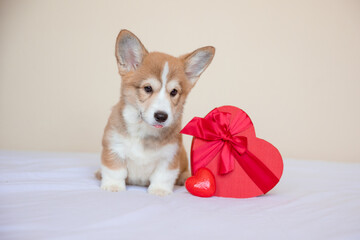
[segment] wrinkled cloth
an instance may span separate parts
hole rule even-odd
[[[236,199],[215,197],[201,198],[190,195],[184,187],[175,187],[174,194],[166,197],[158,197],[147,194],[145,187],[130,186],[126,192],[115,193],[102,191],[99,186],[100,182],[94,178],[94,172],[99,168],[100,154],[66,153],[51,153],[0,151],[0,239],[110,239],[238,239],[360,239],[360,163],[339,163],[316,161],[284,159],[284,173],[278,185],[266,195],[248,199]]]

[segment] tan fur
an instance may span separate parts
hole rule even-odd
[[[157,95],[160,89],[157,85],[162,86],[161,75],[165,62],[168,62],[169,70],[168,77],[169,81],[174,80],[177,82],[176,89],[179,93],[174,97],[167,96],[171,102],[171,106],[172,110],[175,115],[173,125],[156,130],[160,133],[156,136],[146,136],[141,140],[144,147],[150,149],[156,149],[167,144],[176,143],[179,147],[175,156],[169,164],[169,169],[180,169],[176,184],[184,184],[186,178],[190,176],[187,154],[182,142],[182,137],[180,133],[183,108],[187,97],[194,84],[189,81],[185,72],[186,65],[188,60],[196,51],[177,58],[163,53],[155,52],[149,53],[140,41],[142,48],[143,59],[141,65],[131,71],[122,61],[119,55],[118,43],[124,35],[129,34],[134,35],[126,30],[122,30],[117,37],[116,52],[116,56],[120,74],[122,78],[121,87],[121,97],[119,101],[113,108],[107,124],[105,128],[102,144],[103,148],[101,159],[102,164],[110,169],[126,168],[125,159],[120,159],[119,156],[110,151],[111,139],[110,134],[115,130],[122,135],[127,136],[129,133],[122,112],[127,104],[136,104],[139,100],[144,108],[148,107]],[[146,84],[145,80],[151,77],[160,82],[155,84],[152,96],[143,91]],[[212,46],[203,48],[213,54],[215,50]],[[101,180],[101,173],[97,171],[96,177]],[[174,89],[166,89],[169,93]]]

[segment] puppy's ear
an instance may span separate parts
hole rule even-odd
[[[141,64],[144,57],[149,52],[145,48],[141,42],[134,34],[127,30],[121,30],[117,37],[116,44],[116,50],[115,54],[116,56],[119,69],[119,73],[122,75],[127,73],[127,72],[136,70]]]
[[[211,62],[214,56],[215,52],[215,48],[211,46],[207,46],[207,47],[200,48],[189,54],[182,56],[182,57],[185,62],[185,71],[186,75],[191,83],[192,84],[194,85],[196,83],[200,76],[208,66]]]

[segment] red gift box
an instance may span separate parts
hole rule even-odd
[[[253,124],[248,115],[240,109],[232,106],[223,106],[213,110],[204,118],[195,117],[185,126],[181,133],[194,136],[191,148],[191,167],[193,176],[200,168],[206,167],[215,175],[216,189],[214,196],[241,198],[247,198],[262,195],[271,190],[280,180],[283,170],[283,163],[282,158],[278,150],[272,145],[266,141],[256,137]]]

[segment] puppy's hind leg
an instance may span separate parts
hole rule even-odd
[[[188,158],[186,152],[184,148],[184,146],[182,146],[180,150],[180,152],[178,156],[179,160],[180,168],[180,173],[176,181],[176,185],[180,185],[180,186],[184,185],[185,182],[187,178],[191,176],[191,174],[188,167]]]
[[[94,174],[96,178],[96,179],[101,180],[102,179],[101,170],[102,169],[98,169]]]
[[[181,186],[183,186],[185,183],[186,179],[190,177],[191,175],[191,173],[187,170],[179,174],[179,177],[177,179],[175,184]]]

